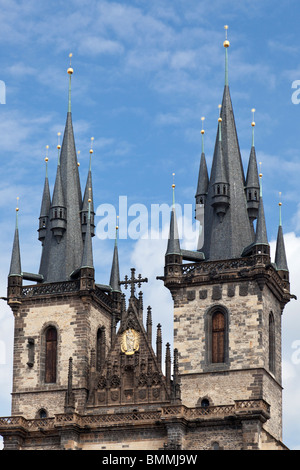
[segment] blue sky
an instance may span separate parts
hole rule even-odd
[[[149,209],[152,204],[171,203],[172,172],[176,174],[176,201],[180,204],[193,204],[201,149],[201,116],[205,116],[205,149],[209,168],[217,128],[218,106],[222,98],[224,82],[224,25],[229,24],[229,82],[243,161],[246,168],[251,146],[251,109],[255,107],[255,142],[258,161],[262,162],[264,200],[268,233],[271,242],[276,238],[278,223],[278,192],[282,192],[284,230],[293,293],[300,296],[300,274],[297,260],[300,247],[300,209],[299,186],[300,164],[300,106],[292,102],[293,82],[300,79],[299,1],[295,0],[277,1],[247,1],[153,0],[109,1],[79,0],[39,2],[35,0],[0,0],[0,79],[6,84],[6,104],[0,104],[0,207],[1,213],[0,294],[5,295],[14,227],[16,196],[20,197],[20,232],[23,270],[37,273],[39,266],[40,244],[37,238],[38,219],[45,171],[45,147],[49,144],[49,180],[53,188],[57,158],[57,131],[63,131],[66,120],[69,54],[73,52],[72,110],[77,150],[80,150],[80,174],[83,188],[88,170],[90,138],[94,136],[93,177],[95,206],[106,203],[118,206],[119,196],[128,196],[128,205],[143,204]],[[163,318],[164,342],[172,340],[172,307],[169,295],[154,277],[163,273],[165,240],[120,240],[119,251],[122,278],[134,266],[152,281],[145,288],[145,304],[152,303],[154,320]],[[286,308],[283,318],[284,440],[290,448],[300,448],[300,411],[296,409],[300,383],[300,365],[295,358],[295,346],[300,338],[300,321],[297,315],[297,302],[293,301]],[[0,367],[0,416],[10,415],[11,360],[13,321],[11,312],[3,302],[0,306],[1,340],[5,343],[6,361]],[[114,241],[94,239],[94,249],[98,283],[108,283]]]

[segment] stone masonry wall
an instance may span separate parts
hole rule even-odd
[[[14,363],[12,411],[12,415],[21,415],[30,419],[35,418],[39,409],[45,408],[49,416],[64,412],[64,404],[65,392],[68,381],[68,366],[69,358],[73,356],[73,386],[77,400],[78,411],[82,408],[84,400],[83,393],[75,389],[87,388],[88,369],[91,349],[96,347],[97,329],[102,326],[106,327],[107,350],[110,345],[110,316],[100,307],[77,296],[66,296],[58,298],[39,299],[23,302],[15,319]],[[44,359],[45,351],[44,330],[51,325],[57,328],[58,336],[57,379],[56,384],[44,384]],[[34,339],[33,366],[28,366],[28,338]]]
[[[174,296],[174,346],[179,352],[179,371],[181,375],[181,384],[182,402],[187,406],[196,406],[200,404],[202,398],[208,398],[211,405],[222,405],[231,404],[235,400],[244,400],[256,398],[264,398],[271,406],[271,418],[266,425],[268,431],[278,439],[281,439],[281,315],[280,304],[266,285],[261,292],[256,282],[247,280],[236,283],[227,283],[179,289]],[[219,364],[210,364],[208,351],[209,345],[209,324],[208,319],[210,310],[215,307],[221,307],[227,316],[228,334],[227,355],[225,355],[225,363]],[[275,350],[276,364],[275,377],[269,370],[269,314],[272,310],[275,319],[276,345]]]

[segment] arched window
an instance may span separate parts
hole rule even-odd
[[[271,312],[269,315],[269,368],[270,372],[275,373],[275,325],[273,313]]]
[[[214,442],[212,445],[212,450],[220,450],[220,447],[218,442]]]
[[[206,399],[202,399],[201,402],[201,406],[202,408],[206,408],[209,407],[210,403],[209,405],[209,400],[205,398]]]
[[[44,409],[40,409],[38,413],[38,417],[42,419],[43,419],[47,418],[48,414],[47,416],[47,411]]]
[[[212,353],[211,355],[212,359],[212,363],[221,363],[225,362],[225,317],[223,313],[217,310],[212,317]]]
[[[46,348],[45,357],[45,383],[56,383],[57,361],[57,332],[56,328],[51,326],[46,330],[45,337]]]

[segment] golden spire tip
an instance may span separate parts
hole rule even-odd
[[[71,59],[73,55],[72,53],[69,54],[70,62],[70,66],[67,71],[69,75],[72,75],[73,73],[73,68],[71,66]]]
[[[252,127],[255,127],[255,123],[254,116],[255,110],[256,112],[255,108],[252,108],[251,111],[253,115],[253,120],[251,124]]]
[[[226,49],[227,48],[230,46],[230,43],[227,38],[228,25],[225,25],[224,27],[226,35],[225,41],[224,41],[223,45]]]

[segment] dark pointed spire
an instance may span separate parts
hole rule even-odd
[[[254,235],[253,221],[257,218],[259,203],[259,198],[260,186],[259,181],[257,164],[255,148],[254,143],[254,129],[255,125],[254,116],[255,109],[253,107],[252,111],[253,115],[253,119],[251,124],[252,128],[252,143],[247,171],[246,184],[245,188],[247,201],[247,208],[249,217]]]
[[[203,117],[201,118],[202,122],[202,127],[201,131],[202,137],[202,149],[200,163],[199,171],[197,188],[195,198],[196,196],[196,204],[205,204],[205,201],[208,188],[209,180],[207,167],[204,149],[204,134],[205,132],[203,128],[203,122],[205,118]]]
[[[93,259],[92,241],[91,230],[90,217],[91,219],[91,209],[90,211],[91,203],[91,198],[88,199],[89,208],[88,212],[87,229],[84,244],[83,253],[82,257],[81,268],[94,268]]]
[[[90,208],[91,218],[90,216],[91,230],[91,235],[93,236],[95,235],[94,228],[95,228],[94,221],[95,212],[94,211],[93,196],[92,177],[92,173],[91,169],[93,149],[92,146],[94,139],[92,136],[91,140],[90,157],[89,167],[86,184],[85,189],[82,206],[81,215],[82,230],[83,238],[84,239],[86,231],[87,217],[89,204],[88,201],[89,197],[92,200]]]
[[[258,213],[256,229],[255,240],[255,245],[269,245],[268,241],[266,225],[264,210],[262,191],[262,173],[259,174],[260,178],[260,196]]]
[[[45,159],[46,165],[46,172],[42,200],[39,221],[39,228],[38,230],[39,234],[38,238],[42,243],[43,244],[46,234],[47,227],[49,222],[49,214],[51,203],[51,199],[49,186],[48,173],[48,150],[49,146],[47,144],[46,148],[47,150],[47,154]]]
[[[55,237],[51,230],[47,230],[42,253],[40,268],[40,274],[43,275],[44,282],[52,282],[65,281],[70,279],[70,275],[81,267],[83,252],[83,244],[81,226],[80,211],[82,207],[82,199],[75,144],[71,112],[69,105],[64,134],[59,160],[60,171],[58,171],[57,181],[58,189],[61,185],[61,190],[55,190],[57,197],[63,198],[65,209],[65,232],[58,244]],[[68,72],[70,77],[74,70],[69,67]],[[52,203],[53,207],[56,197],[54,193]],[[70,88],[69,90],[69,99],[70,97]]]
[[[202,250],[206,260],[216,260],[238,258],[242,255],[243,249],[253,243],[253,233],[247,211],[247,204],[245,192],[245,178],[240,151],[228,82],[228,55],[227,50],[229,46],[229,42],[226,37],[224,44],[225,50],[225,84],[220,117],[223,120],[218,128],[214,155],[210,177],[204,215],[204,244]],[[217,162],[220,161],[218,151],[221,146],[225,171],[227,179],[230,197],[229,205],[221,223],[219,218],[212,204],[214,200],[215,190],[212,183],[216,181],[217,172],[221,170]],[[220,126],[221,130],[222,145],[220,146],[219,141],[220,135],[219,128]]]
[[[281,208],[282,204],[283,203],[279,202],[279,211],[280,215],[279,220],[279,224],[277,238],[276,248],[275,259],[275,263],[278,271],[288,271],[288,267],[285,248],[282,225],[281,214]]]
[[[20,247],[19,240],[18,219],[18,213],[19,209],[17,206],[16,211],[16,219],[15,230],[11,260],[10,268],[9,272],[9,276],[22,276],[21,264]],[[17,200],[19,199],[18,197]]]
[[[118,225],[116,225],[116,230],[115,241],[113,257],[111,272],[109,285],[111,286],[113,292],[121,292],[120,283],[119,263],[118,254],[117,236],[118,230]]]
[[[220,115],[217,122],[219,122],[218,137],[214,158],[215,166],[215,171],[213,176],[211,179],[211,184],[213,189],[212,204],[220,222],[222,222],[228,208],[230,199],[228,178],[223,155],[222,142],[222,134],[221,127],[222,119]],[[221,108],[221,105],[218,106]]]
[[[61,177],[60,158],[58,154],[58,161],[56,177],[53,193],[52,202],[50,210],[50,224],[53,235],[59,244],[65,232],[67,222],[66,217],[66,210]]]
[[[175,186],[174,181],[172,185],[173,191],[173,201],[171,214],[170,227],[168,243],[167,248],[166,255],[175,254],[181,254],[180,246],[178,229],[177,222],[175,206]],[[173,176],[175,175],[173,172]]]

